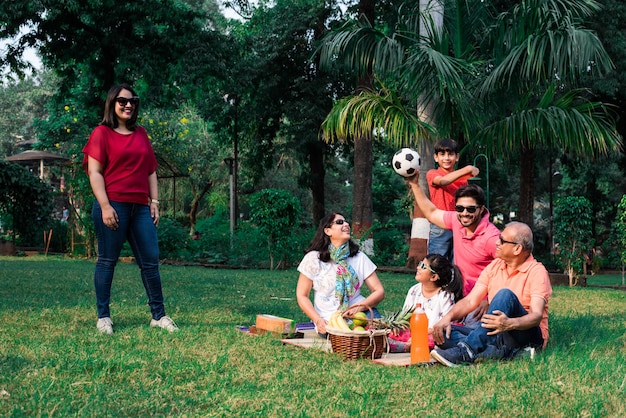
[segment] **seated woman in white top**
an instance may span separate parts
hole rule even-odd
[[[369,315],[369,310],[364,306],[353,305],[366,305],[372,308],[375,316],[381,316],[375,308],[384,298],[384,289],[376,273],[376,265],[360,250],[358,245],[351,240],[350,225],[342,214],[333,212],[322,219],[312,242],[298,268],[300,273],[296,290],[298,304],[305,314],[314,322],[317,332],[321,335],[326,335],[326,326],[332,313],[340,309],[351,315],[359,311],[364,311]],[[360,290],[364,282],[370,291],[367,298],[360,294]],[[310,294],[312,288],[314,292],[314,301],[311,303]]]

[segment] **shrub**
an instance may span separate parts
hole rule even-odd
[[[557,199],[554,210],[554,240],[558,244],[557,257],[569,275],[570,287],[575,284],[575,276],[582,271],[583,265],[585,261],[585,256],[594,245],[594,241],[592,237],[592,206],[590,201],[584,197],[571,196]]]
[[[295,239],[299,231],[297,227],[300,211],[300,204],[299,200],[286,190],[272,189],[265,189],[253,194],[250,200],[250,209],[252,222],[257,225],[265,235],[268,243],[270,262],[270,268],[285,268],[287,263],[287,254]]]
[[[174,221],[168,218],[161,218],[158,227],[158,236],[160,255],[160,259],[185,259],[184,254],[188,254],[188,246],[189,236],[181,226]]]
[[[0,211],[10,215],[2,218],[11,220],[13,225],[7,226],[13,230],[19,238],[19,244],[25,246],[39,245],[42,241],[42,231],[48,230],[52,220],[53,204],[53,198],[50,187],[23,167],[17,164],[0,161]]]
[[[386,223],[378,223],[374,225],[372,229],[374,240],[374,252],[372,259],[377,265],[392,266],[404,266],[407,261],[409,246],[409,239],[406,233],[402,231],[394,221],[390,221]],[[410,229],[408,232],[410,237]]]

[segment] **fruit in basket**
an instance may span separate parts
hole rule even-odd
[[[341,313],[341,311],[335,311],[331,316],[328,324],[330,327],[349,331],[350,329],[349,325],[348,324],[343,317]]]
[[[365,327],[363,326],[367,325],[367,315],[363,312],[362,311],[355,313],[353,316],[353,322],[355,326]]]
[[[415,308],[411,307],[409,308],[404,308],[400,311],[389,313],[384,313],[381,318],[377,318],[373,319],[372,323],[372,327],[375,327],[379,329],[388,329],[397,334],[401,331],[409,328],[409,322],[412,314]]]
[[[362,326],[355,326],[353,329],[353,331],[366,331],[364,327]]]

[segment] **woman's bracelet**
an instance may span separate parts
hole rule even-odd
[[[152,199],[151,197],[150,202],[151,203],[153,203],[158,205],[159,203],[160,202],[156,199]]]

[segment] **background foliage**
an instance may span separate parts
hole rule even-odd
[[[242,13],[239,19],[227,19],[219,8],[224,4],[216,1],[142,1],[121,5],[73,0],[66,2],[9,2],[0,9],[0,38],[9,41],[1,46],[0,65],[4,70],[0,95],[8,110],[0,115],[0,157],[24,150],[23,140],[37,140],[33,147],[59,153],[73,162],[63,169],[69,189],[56,204],[71,203],[72,217],[64,240],[53,244],[55,251],[85,255],[93,246],[90,214],[92,193],[81,167],[82,149],[93,127],[99,122],[106,90],[113,82],[131,81],[141,96],[141,122],[148,130],[158,153],[162,215],[170,221],[161,226],[163,258],[184,261],[208,260],[228,264],[268,265],[256,256],[269,248],[251,214],[250,198],[261,189],[281,189],[298,199],[303,213],[291,232],[304,242],[295,244],[287,263],[296,263],[319,218],[329,210],[352,213],[354,197],[354,149],[352,141],[330,144],[320,140],[320,126],[335,102],[355,90],[355,75],[349,71],[327,72],[320,69],[318,51],[327,34],[357,16],[361,2],[318,1],[230,2],[229,6]],[[573,157],[561,147],[546,146],[536,148],[533,165],[520,170],[522,152],[489,156],[490,184],[482,177],[479,184],[490,191],[491,212],[499,225],[519,217],[521,182],[533,178],[534,197],[528,199],[535,211],[536,255],[556,270],[551,251],[554,215],[560,196],[587,196],[592,203],[592,232],[604,269],[621,265],[611,233],[620,197],[626,192],[624,150],[601,158],[591,154]],[[375,261],[383,266],[404,264],[410,235],[411,205],[403,182],[388,166],[395,147],[373,143],[372,194]],[[580,17],[575,24],[594,29],[616,67],[612,73],[587,72],[582,78],[586,99],[615,105],[618,132],[624,134],[625,7],[620,1],[609,0],[596,12]],[[381,34],[409,46],[415,33],[408,31],[409,5],[396,0],[373,2],[375,23],[363,32]],[[458,19],[446,38],[430,44],[439,59],[473,59],[471,45],[488,39],[480,36],[479,27]],[[228,169],[222,160],[232,156],[235,140],[239,146],[239,206],[243,215],[232,238],[228,232]],[[36,48],[43,65],[31,74],[21,56],[25,47]],[[473,164],[474,156],[487,150],[473,144],[463,149],[460,165]],[[503,16],[519,3],[506,0],[490,3],[494,16]],[[477,12],[458,2],[445,2],[449,12]],[[466,89],[443,92],[458,98],[468,97]],[[454,136],[463,130],[448,119]],[[189,240],[195,229],[202,232],[199,240]],[[396,95],[394,99],[412,101],[412,95]],[[577,2],[593,11],[596,2]],[[407,91],[413,92],[417,84],[409,83]],[[48,216],[57,218],[60,206]],[[383,87],[395,88],[398,79]],[[435,90],[441,83],[428,83]],[[495,25],[507,22],[490,20]]]

